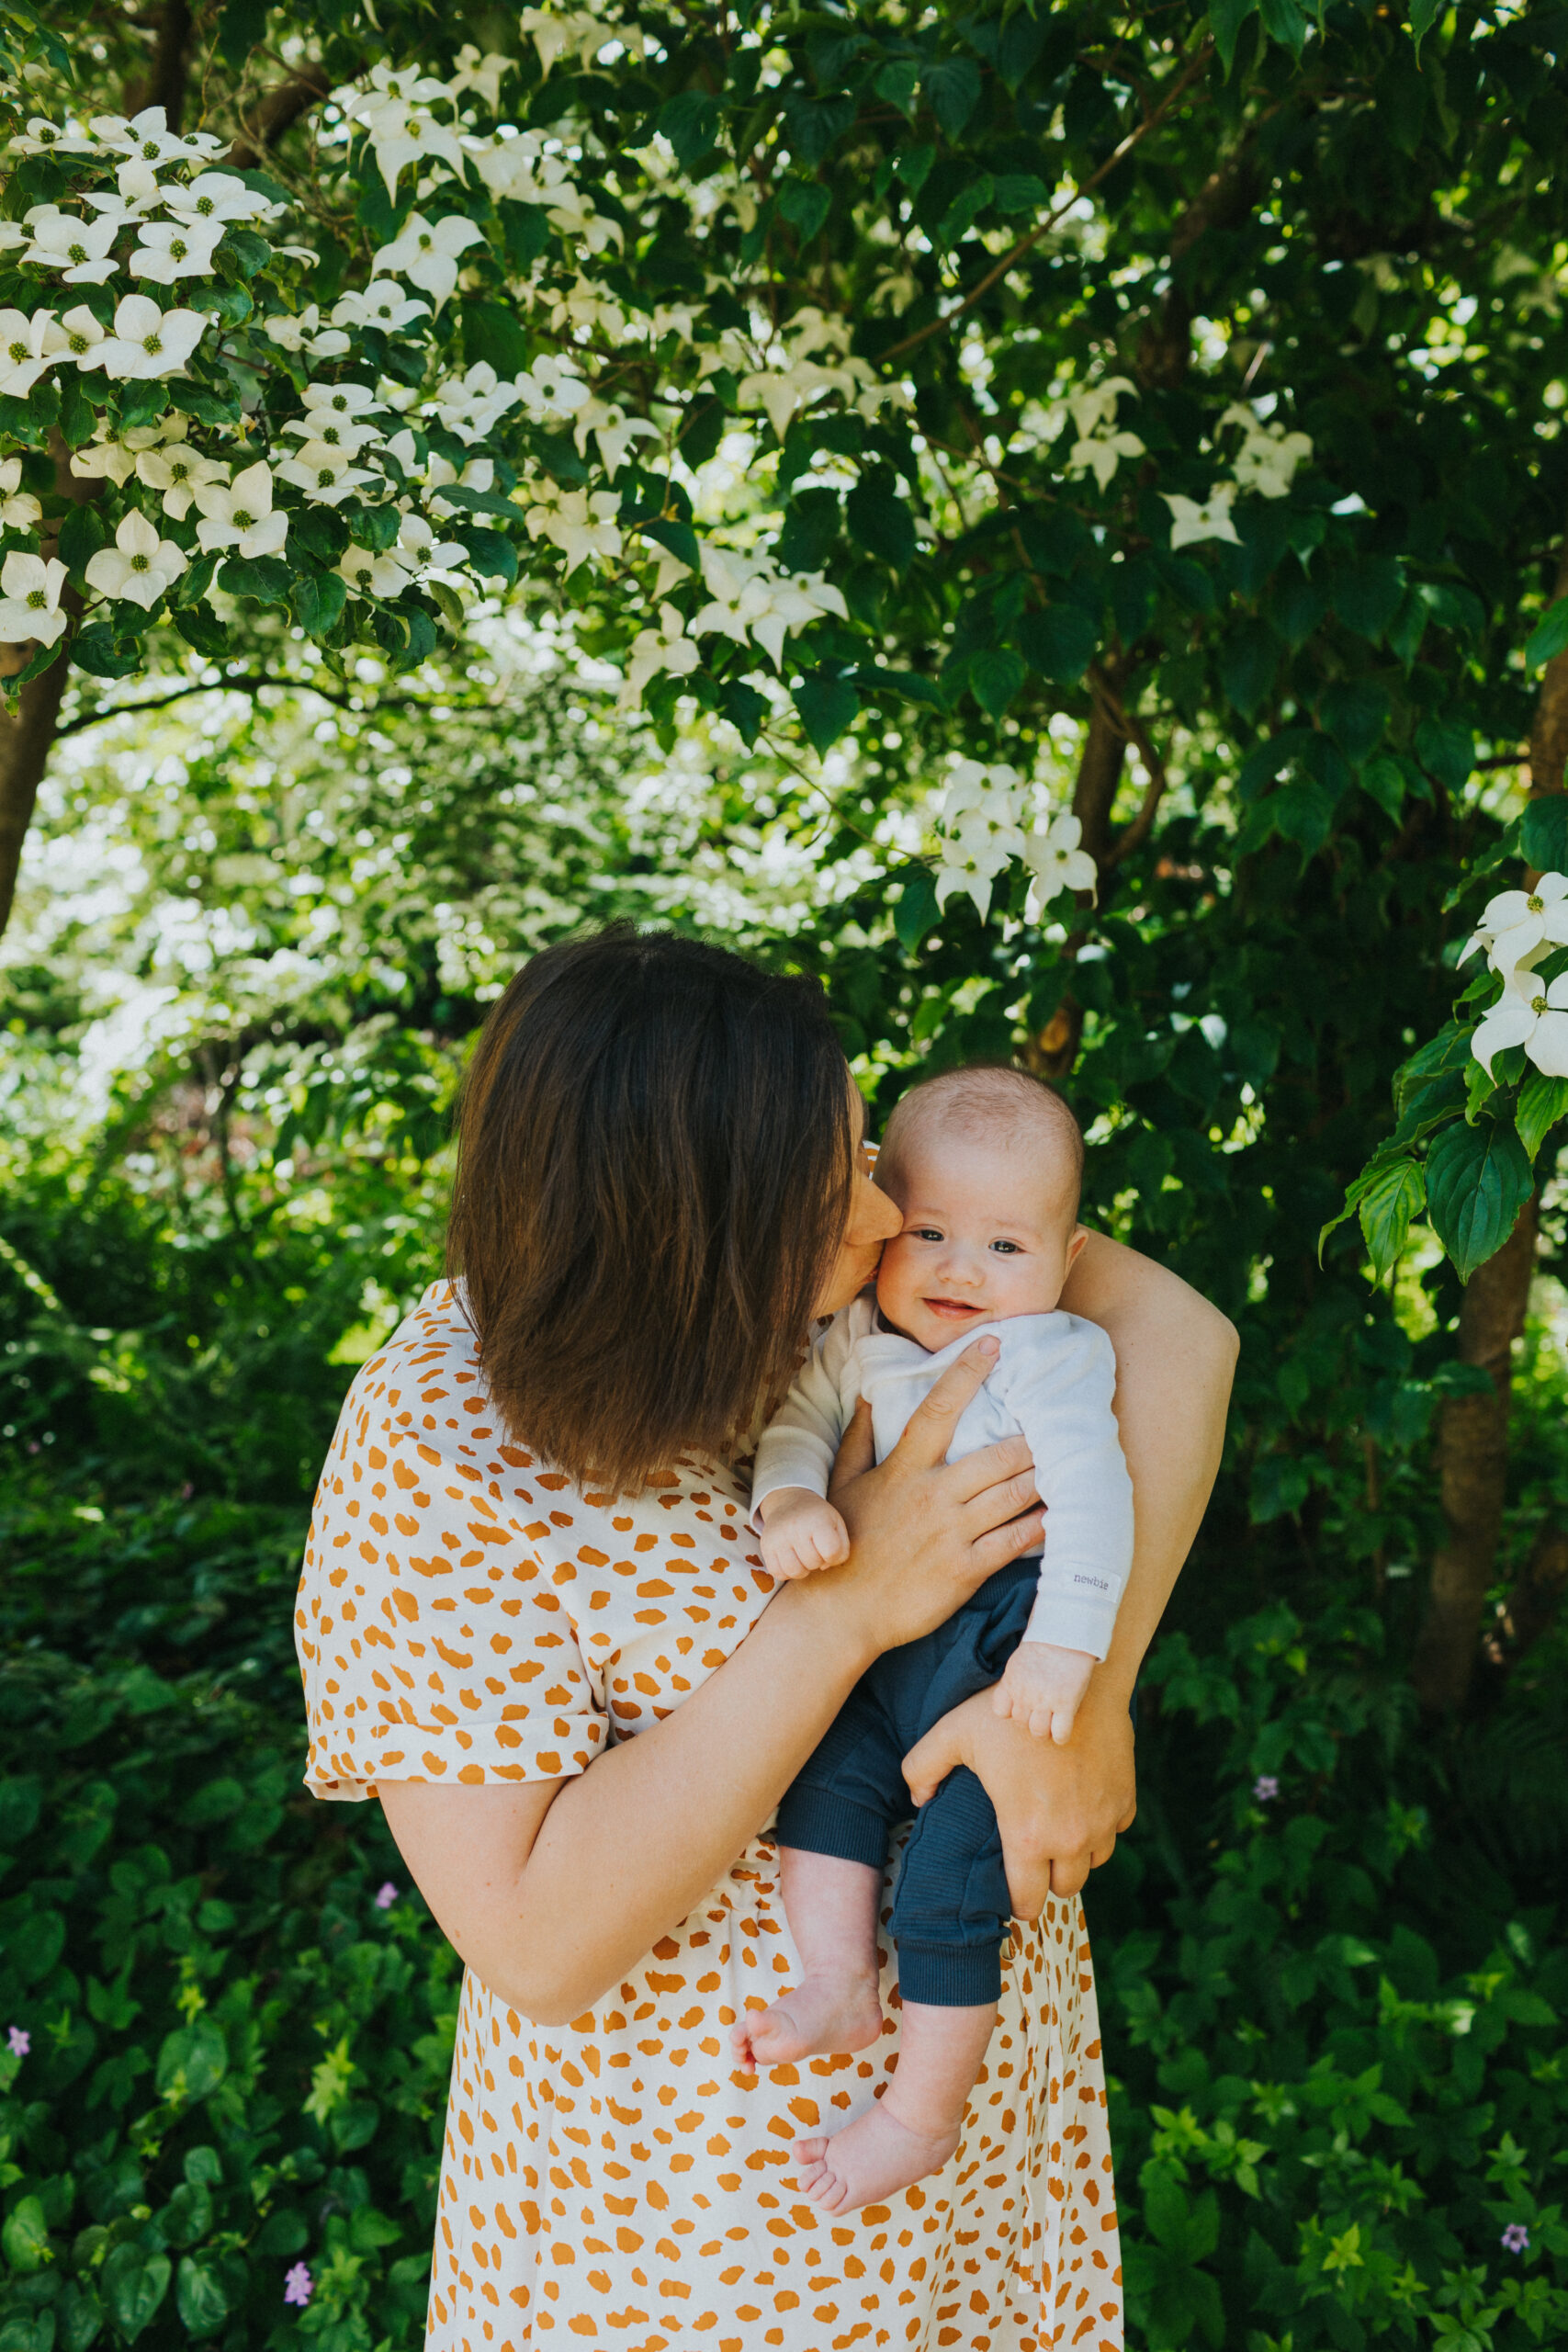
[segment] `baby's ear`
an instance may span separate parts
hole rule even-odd
[[[1081,1225],[1077,1225],[1074,1229],[1067,1245],[1065,1262],[1066,1270],[1070,1271],[1087,1242],[1089,1230]]]

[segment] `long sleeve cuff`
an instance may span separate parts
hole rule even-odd
[[[1043,1589],[1035,1600],[1022,1639],[1085,1651],[1102,1662],[1109,1652],[1115,1624],[1117,1595],[1105,1601],[1053,1589]]]

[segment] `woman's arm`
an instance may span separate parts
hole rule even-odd
[[[463,1787],[407,1781],[379,1784],[386,1817],[411,1871],[448,1939],[495,1995],[538,2024],[562,2024],[585,2011],[707,1893],[765,1820],[872,1658],[941,1624],[987,1577],[1041,1540],[1027,1444],[1019,1438],[950,1464],[944,1459],[958,1418],[995,1361],[995,1340],[979,1340],[933,1388],[891,1455],[840,1498],[852,1540],[849,1562],[784,1589],[729,1659],[662,1723],[600,1756],[581,1777],[545,1783]]]
[[[1238,1342],[1230,1322],[1177,1275],[1102,1236],[1091,1235],[1069,1277],[1061,1305],[1107,1330],[1117,1359],[1116,1414],[1134,1495],[1134,1551],[1110,1654],[1094,1673],[1069,1744],[1061,1749],[994,1713],[985,1693],[943,1718],[906,1760],[906,1775],[920,1803],[959,1762],[976,1771],[997,1807],[1016,1912],[1034,1917],[1048,1894],[1072,1894],[1108,1856],[1135,1814],[1134,1749],[1127,1708],[1137,1673],[1201,1520],[1219,1465]]]

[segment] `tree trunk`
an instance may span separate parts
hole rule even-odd
[[[1413,1680],[1423,1707],[1433,1712],[1458,1709],[1469,1696],[1477,1656],[1484,1596],[1492,1581],[1502,1526],[1507,1469],[1511,1348],[1523,1330],[1534,1261],[1539,1201],[1533,1199],[1523,1211],[1507,1244],[1471,1276],[1461,1309],[1458,1360],[1488,1371],[1494,1394],[1452,1399],[1441,1408],[1438,1446],[1445,1537],[1434,1559],[1428,1604],[1413,1666]],[[1548,663],[1541,676],[1531,734],[1529,756],[1531,797],[1562,792],[1568,759],[1568,656],[1565,650]],[[1568,537],[1565,532],[1558,560],[1554,596],[1568,595]]]
[[[1479,1643],[1485,1594],[1492,1580],[1502,1525],[1507,1464],[1512,1346],[1523,1329],[1535,1255],[1539,1212],[1534,1198],[1526,1204],[1506,1244],[1472,1274],[1463,1292],[1457,1351],[1459,1361],[1488,1373],[1492,1393],[1452,1397],[1441,1408],[1438,1446],[1445,1537],[1434,1559],[1427,1614],[1416,1648],[1411,1677],[1422,1707],[1432,1713],[1459,1709],[1469,1694]]]
[[[1075,786],[1073,812],[1079,819],[1082,830],[1081,845],[1103,870],[1111,848],[1111,814],[1122,776],[1128,743],[1126,735],[1118,729],[1097,695],[1094,700]]]
[[[12,710],[0,709],[0,936],[5,933],[14,901],[22,849],[55,734],[62,697],[70,670],[69,653],[62,653],[48,669],[22,687]],[[56,490],[81,504],[96,496],[102,484],[73,475],[65,445],[53,436]],[[0,675],[12,678],[27,663],[31,646],[0,646]],[[82,607],[74,591],[67,587],[61,601],[75,618]],[[46,539],[41,550],[46,559],[56,553],[55,542]]]

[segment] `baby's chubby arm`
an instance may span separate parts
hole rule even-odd
[[[848,1555],[849,1542],[844,1521],[825,1496],[848,1416],[843,1400],[844,1373],[853,1341],[852,1323],[866,1319],[852,1307],[840,1312],[811,1351],[783,1405],[759,1440],[752,1489],[752,1518],[759,1528],[764,1567],[775,1577],[790,1580],[842,1562]]]
[[[1025,1351],[993,1381],[1015,1413],[1034,1455],[1037,1485],[1047,1508],[1045,1553],[1038,1595],[1025,1633],[992,1697],[994,1712],[1026,1724],[1034,1736],[1066,1745],[1096,1663],[1106,1655],[1129,1571],[1133,1544],[1132,1489],[1114,1417],[1115,1366],[1111,1349],[1098,1328],[1064,1317],[1043,1349]]]

